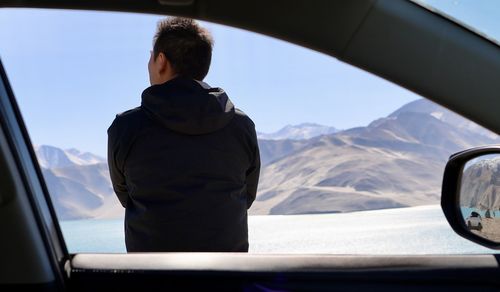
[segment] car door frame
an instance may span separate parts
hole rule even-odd
[[[0,188],[0,229],[8,240],[2,240],[0,248],[5,254],[1,264],[0,283],[5,284],[40,289],[65,287],[66,271],[69,266],[69,256],[55,212],[29,137],[1,60],[0,61],[0,168],[3,173]]]

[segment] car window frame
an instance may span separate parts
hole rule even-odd
[[[48,193],[46,187],[44,187],[44,183],[40,181],[41,175],[40,170],[36,162],[34,152],[29,142],[29,138],[16,105],[13,97],[12,90],[8,89],[8,94],[13,100],[9,100],[10,106],[8,103],[2,104],[2,108],[10,108],[12,112],[10,114],[8,122],[12,125],[11,133],[12,137],[16,137],[18,142],[12,143],[11,147],[19,146],[18,154],[16,158],[18,162],[22,167],[26,174],[25,183],[30,186],[31,191],[36,198],[33,203],[38,211],[40,218],[43,218],[43,213],[47,214],[47,210],[53,220],[54,211],[50,203],[49,199],[47,203]],[[39,227],[47,234],[46,236],[50,242],[63,238],[57,225],[52,229],[56,231],[54,239],[53,235],[54,233],[44,226],[48,223],[46,222]],[[178,8],[172,8],[168,14],[179,15],[188,14],[191,9],[184,8],[175,9]],[[358,67],[363,67],[358,64],[358,61],[343,56],[339,59],[352,64]],[[66,258],[69,256],[62,243],[60,248],[62,251],[62,255],[61,259]],[[50,5],[51,1],[41,2],[40,6],[44,7],[47,6],[51,7],[58,6],[54,4]],[[373,72],[377,75],[377,70],[373,69],[374,68],[369,66],[361,69]],[[134,6],[129,3],[129,10],[140,10],[139,6]],[[400,84],[404,81],[391,80],[388,76],[384,76],[388,79],[406,88],[408,87]],[[424,91],[424,94],[420,93],[421,90],[411,87],[410,88],[423,96],[427,96]],[[115,10],[110,7],[112,6],[103,6],[101,10]],[[452,103],[447,104],[441,100],[440,104],[448,105],[449,108],[453,108]],[[86,6],[79,2],[76,4],[81,9]],[[487,126],[488,128],[493,129],[488,123],[479,123]],[[56,255],[57,254],[56,247],[50,247]],[[154,13],[159,13],[150,7],[148,11],[154,11]],[[110,5],[112,4],[106,3],[102,5]],[[177,13],[170,13],[173,11],[177,11]],[[39,185],[37,187],[36,185],[37,180]],[[11,4],[14,6],[20,4]],[[2,75],[6,75],[4,71]],[[477,119],[473,119],[472,120],[477,121]]]

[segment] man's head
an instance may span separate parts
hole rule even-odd
[[[194,20],[185,18],[176,17],[163,20],[158,23],[157,31],[154,38],[153,50],[148,65],[149,76],[151,85],[161,84],[171,79],[176,76],[181,76],[202,81],[207,74],[210,66],[211,60],[213,41],[209,32],[205,29],[199,26]]]

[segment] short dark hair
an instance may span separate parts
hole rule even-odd
[[[170,62],[176,74],[202,81],[208,73],[211,61],[213,43],[213,39],[208,31],[200,26],[193,19],[177,17],[171,17],[158,22],[157,31],[154,37],[154,43],[153,50],[155,60],[160,52],[164,54]]]

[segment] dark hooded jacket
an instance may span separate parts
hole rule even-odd
[[[260,167],[259,152],[254,123],[241,111],[236,109],[224,91],[219,88],[209,88],[206,84],[186,78],[175,78],[163,84],[149,87],[142,94],[141,106],[118,115],[108,130],[108,163],[114,191],[125,209],[125,239],[128,252],[162,251],[171,252],[191,251],[196,252],[248,252],[247,210],[255,199]]]

